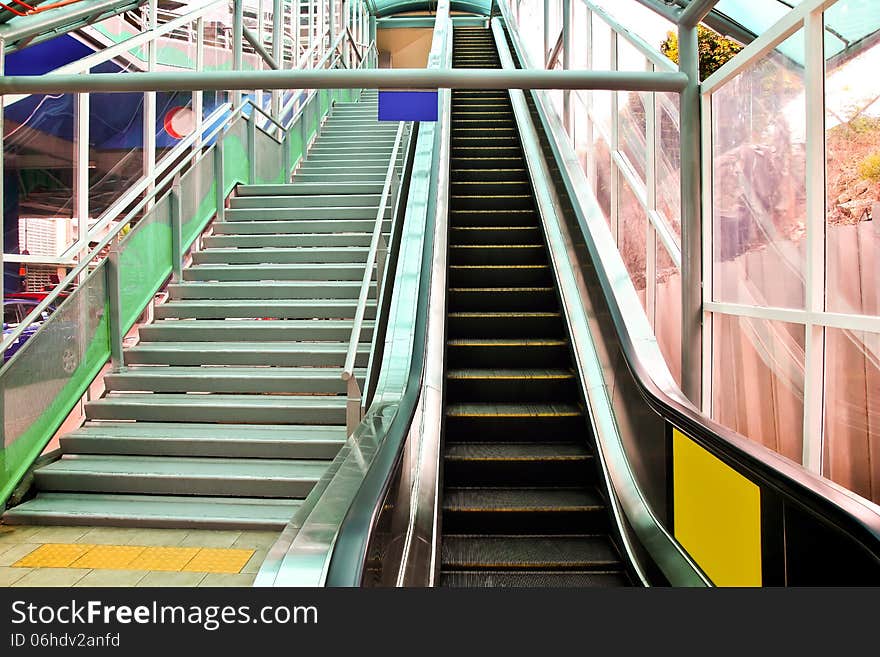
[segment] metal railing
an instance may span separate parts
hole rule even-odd
[[[399,122],[397,132],[384,182],[368,252],[345,361],[341,376],[347,387],[346,424],[348,436],[352,434],[363,417],[362,391],[354,373],[356,357],[362,334],[364,317],[373,277],[373,267],[376,263],[376,299],[380,298],[385,282],[385,263],[387,246],[383,237],[386,210],[390,201],[396,199],[396,192],[399,187],[400,181],[398,170],[398,155],[407,131],[407,122]],[[365,380],[369,382],[369,373]]]
[[[238,107],[222,103],[144,178],[123,196],[130,200],[113,205],[113,220],[106,234],[96,236],[95,246],[86,250],[72,270],[5,339],[1,347],[4,351],[37,321],[41,325],[0,369],[0,431],[4,437],[0,451],[0,504],[2,504],[109,358],[114,370],[124,365],[123,337],[169,275],[180,281],[186,250],[198,247],[198,236],[212,218],[223,219],[227,196],[237,183],[275,183],[289,180],[335,100],[352,101],[356,90],[302,89],[290,97],[279,115],[274,115],[249,98]],[[42,361],[51,360],[53,349],[58,348],[60,338],[71,353],[69,371],[41,373]],[[370,43],[360,64],[362,68],[376,63],[375,42]],[[341,53],[330,51],[322,57],[321,66],[339,66]],[[42,322],[41,311],[61,301],[63,292],[73,289],[48,319]],[[122,230],[133,224],[129,233]]]
[[[228,103],[219,105],[212,113],[204,117],[199,106],[194,131],[153,162],[146,144],[144,148],[145,166],[144,175],[121,193],[87,230],[80,216],[79,238],[56,258],[45,259],[48,264],[77,263],[52,291],[0,344],[0,352],[4,353],[33,323],[39,321],[44,310],[53,305],[64,291],[77,281],[84,271],[95,266],[93,261],[121,230],[152,202],[153,192],[170,184],[174,174],[180,172],[200,154],[203,144],[209,144],[228,125],[240,115],[245,105],[261,115],[263,124],[272,124],[279,136],[299,118],[294,112],[297,105],[304,103],[303,96],[314,92],[302,89],[290,95],[275,116],[265,110],[258,99],[249,98],[238,108]],[[182,15],[163,13],[167,21],[123,40],[112,46],[54,70],[49,74],[83,74],[100,64],[137,47],[149,51],[161,39],[166,38],[183,27],[202,22],[211,12],[228,5],[228,0],[212,0]],[[319,39],[311,44],[308,55],[297,62],[302,66],[316,69],[333,68],[341,61],[340,52],[342,44],[353,37],[343,33],[314,61],[325,39]],[[375,65],[378,58],[374,39],[363,50],[358,68]],[[81,169],[88,165],[88,143],[84,148],[78,148],[75,166]],[[75,198],[73,204],[83,216],[88,215],[88,206]],[[4,108],[25,96],[3,95]],[[18,257],[12,254],[3,256],[5,262],[16,262]],[[44,262],[32,256],[20,256],[32,263]],[[87,190],[76,189],[73,196],[88,194]],[[155,94],[146,93],[145,102],[153,95],[153,112],[155,108]],[[140,24],[146,29],[151,21],[141,19]],[[90,249],[88,245],[95,242],[99,245]],[[361,47],[351,41],[351,48]],[[289,149],[284,149],[285,156],[289,155]],[[286,126],[284,119],[290,116]]]
[[[145,71],[169,70],[175,73],[234,69],[236,65],[248,70],[261,70],[263,56],[246,51],[249,41],[232,37],[219,41],[213,37],[218,24],[235,25],[228,0],[208,0],[172,11],[159,9],[156,0],[149,0],[143,7],[87,26],[87,30],[97,42],[107,44],[103,49],[48,72],[47,75],[74,74],[84,80],[99,66],[115,65]],[[90,124],[101,125],[89,101],[90,93],[83,91],[73,98],[75,135],[72,160],[75,184],[65,189],[54,213],[70,222],[69,236],[53,255],[35,256],[5,255],[5,261],[63,267],[88,254],[88,243],[99,239],[109,224],[153,183],[154,173],[165,159],[176,160],[184,146],[164,134],[162,118],[157,116],[163,98],[150,90],[142,95],[143,139],[128,147],[127,161],[142,160],[142,169],[124,168],[117,162],[111,171],[123,193],[106,197],[115,202],[95,201],[94,170],[88,165],[98,147],[90,134]],[[362,1],[351,3],[342,23],[352,28],[334,33],[328,28],[328,17],[315,12],[309,36],[300,34],[300,9],[318,0],[297,0],[289,5],[297,9],[295,20],[291,20],[290,11],[279,12],[278,43],[271,41],[276,31],[258,20],[252,34],[268,56],[282,68],[323,68],[337,52],[343,66],[353,68],[371,54],[376,39],[369,29],[369,22],[363,19],[366,9]],[[191,108],[197,134],[204,122],[218,120],[208,103],[210,96],[194,86],[191,97],[183,95],[179,104]],[[288,93],[294,86],[272,92],[271,113],[281,122],[289,118],[289,107],[295,96]],[[2,95],[3,108],[9,108],[24,99],[30,92]],[[268,94],[253,92],[253,87],[245,92],[254,94],[253,103],[270,108]],[[58,89],[50,91],[50,104],[72,103],[70,98],[58,99]],[[136,34],[130,34],[133,25],[141,30]]]

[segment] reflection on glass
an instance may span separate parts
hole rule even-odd
[[[581,95],[577,94],[572,94],[571,101],[572,109],[573,143],[576,154],[582,170],[587,171],[588,153],[591,147],[590,140],[590,122],[588,114]]]
[[[6,106],[4,112],[4,165],[3,188],[4,212],[4,252],[57,257],[78,239],[74,219],[75,141],[74,120],[75,96],[71,94],[29,95]],[[5,267],[5,286],[7,290],[40,291],[55,271],[30,264],[24,277],[20,276],[18,263],[7,263]]]
[[[592,54],[594,70],[611,70],[611,60],[612,32],[609,26],[595,14],[592,14]],[[593,113],[595,121],[599,124],[604,134],[611,136],[611,126],[612,92],[605,90],[593,91]]]
[[[824,476],[875,502],[880,502],[880,334],[826,328],[826,400]]]
[[[143,176],[143,115],[144,93],[94,93],[89,95],[89,214],[95,220],[126,190]],[[93,73],[116,73],[121,72],[116,62],[110,61],[91,69]]]
[[[646,168],[646,100],[644,94],[636,92],[618,92],[618,113],[619,149],[627,158],[642,181],[645,182]],[[627,41],[622,38],[618,38],[618,70],[642,72],[646,70],[647,64],[645,56]]]
[[[774,51],[712,94],[713,236],[713,296],[715,300],[753,305],[802,308],[804,303],[805,195],[805,120],[806,114],[802,65]],[[792,37],[803,38],[801,31]]]
[[[231,25],[231,18],[229,8],[225,7],[211,10],[204,20],[204,71],[228,71],[233,69],[233,61]],[[203,116],[207,117],[221,104],[229,101],[229,93],[220,91],[204,91],[203,96]]]
[[[630,163],[641,180],[645,183],[646,167],[646,117],[645,100],[642,93],[628,92],[618,92],[618,107],[619,149]]]
[[[712,415],[714,419],[737,432],[799,463],[802,462],[804,391],[804,326],[744,317],[715,314],[712,325],[713,360]]]
[[[657,210],[661,213],[672,228],[680,246],[681,226],[680,151],[680,115],[678,94],[669,93],[657,94],[656,98],[656,132],[656,168]]]
[[[880,314],[880,231],[877,227],[880,216],[880,77],[877,73],[880,62],[880,43],[874,38],[856,42],[842,52],[835,48],[826,62],[826,205],[827,273],[827,311],[876,315]],[[862,23],[856,20],[866,11],[862,0],[842,0],[825,12],[826,24],[855,27]]]
[[[677,383],[681,386],[681,299],[681,275],[661,241],[657,238],[656,253],[654,332],[669,369]]]
[[[594,150],[593,154],[596,162],[596,171],[594,180],[592,181],[594,192],[608,224],[611,225],[611,190],[612,160],[610,148],[608,144],[602,136],[598,136],[594,134]]]
[[[619,187],[619,201],[618,242],[621,255],[644,308],[646,304],[646,242],[647,216],[643,207],[629,187],[628,183],[621,177]]]
[[[587,43],[586,39],[587,17],[587,8],[585,3],[581,2],[573,2],[572,7],[571,38],[572,48],[570,55],[571,68],[576,69],[587,69],[587,48],[581,46]]]

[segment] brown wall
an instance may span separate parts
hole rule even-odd
[[[433,34],[433,30],[429,28],[388,28],[377,30],[377,46],[380,53],[391,53],[391,68],[422,68],[426,67]]]

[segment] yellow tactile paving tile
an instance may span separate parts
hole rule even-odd
[[[43,544],[15,563],[12,567],[45,568],[77,568],[90,569],[223,573],[238,574],[255,553],[254,549],[142,546],[74,544]]]
[[[130,564],[129,568],[136,570],[165,571],[180,571],[198,552],[200,548],[194,547],[154,547],[145,547],[143,552]]]
[[[84,555],[92,546],[75,544],[43,544],[12,565],[16,567],[45,568],[65,568]]]
[[[254,549],[234,549],[202,548],[196,556],[181,570],[189,572],[228,573],[238,573],[245,565],[254,553]]]
[[[130,565],[146,548],[141,546],[96,545],[73,563],[70,567],[96,569],[130,569]]]

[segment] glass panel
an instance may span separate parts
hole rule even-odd
[[[876,73],[880,65],[880,42],[874,40],[853,57],[830,56],[826,62],[826,193],[827,285],[826,308],[832,312],[880,315],[880,231],[877,227],[880,220],[880,77]],[[864,4],[858,0],[842,0],[826,12],[826,23],[858,9]]]
[[[543,52],[543,3],[525,2],[520,5],[519,12],[519,22],[520,34],[524,46],[532,65],[539,68],[543,67],[544,58]]]
[[[676,29],[674,25],[650,9],[634,1],[623,2],[619,0],[592,0],[593,3],[603,9],[620,23],[651,45],[656,47],[658,54],[660,50],[660,45],[664,40],[668,31]]]
[[[204,227],[208,219],[214,214],[216,207],[216,188],[214,184],[214,151],[210,150],[205,156],[199,158],[195,165],[181,177],[181,191],[182,237],[184,246],[188,246],[197,235]]]
[[[89,207],[91,219],[97,219],[127,189],[143,177],[143,117],[144,93],[92,93],[89,97]],[[119,73],[120,69],[115,62],[106,62],[92,69],[92,73]]]
[[[799,463],[802,459],[804,366],[804,326],[750,318],[715,314],[713,320],[713,357],[712,414],[714,419],[745,436]]]
[[[39,453],[105,362],[109,354],[104,268],[102,264],[78,287],[36,332],[29,331],[22,336],[24,344],[2,371],[3,432],[4,438],[0,455],[0,490],[16,481]]]
[[[646,304],[646,244],[647,214],[624,178],[620,175],[619,195],[618,243],[621,255],[644,308]]]
[[[825,21],[827,26],[825,44],[827,55],[835,54],[846,48],[857,51],[864,45],[861,40],[880,30],[880,15],[875,0],[845,0],[831,6],[825,13]]]
[[[714,300],[752,305],[804,308],[805,195],[805,110],[803,69],[775,51],[721,88],[712,95],[713,181],[713,296]]]
[[[279,183],[283,182],[282,163],[282,155],[281,146],[273,139],[260,131],[257,131],[256,153],[257,169],[257,183]]]
[[[571,97],[571,101],[574,136],[573,143],[578,160],[583,171],[587,172],[587,166],[588,152],[591,148],[590,139],[590,123],[586,107],[583,100],[584,96],[579,94],[573,93]]]
[[[611,70],[612,32],[608,25],[593,13],[592,20],[592,54],[594,70]],[[592,91],[593,97],[592,108],[594,119],[599,127],[604,132],[610,144],[611,126],[612,92],[606,90]]]
[[[587,69],[587,49],[582,46],[586,43],[587,11],[586,3],[581,2],[573,2],[572,7],[571,40],[572,46],[570,56],[570,65],[572,69]]]
[[[156,58],[157,62],[156,71],[195,70],[196,66],[197,46],[197,36],[196,23],[192,22],[178,27],[166,33],[157,40]],[[160,19],[160,28],[166,22]],[[167,15],[165,18],[170,19],[175,18]]]
[[[656,126],[657,131],[656,166],[656,186],[657,192],[656,207],[673,229],[680,246],[681,226],[680,218],[681,210],[680,165],[680,127],[679,98],[677,94],[655,94],[657,115]]]
[[[204,71],[225,71],[232,70],[233,66],[232,37],[231,30],[232,18],[228,7],[220,7],[210,10],[204,17],[204,40],[205,44],[204,61]],[[228,93],[222,92],[204,91],[203,96],[203,106],[204,116],[208,116],[219,105],[228,101]]]
[[[612,170],[612,159],[609,145],[602,136],[597,136],[595,140],[594,155],[596,162],[596,171],[594,180],[592,182],[595,194],[601,208],[609,225],[611,225],[611,200],[612,190],[611,184]]]
[[[826,328],[826,404],[824,476],[875,502],[880,502],[880,334]]]
[[[677,383],[681,385],[681,279],[680,273],[659,238],[656,247],[655,310],[654,332],[669,369]]]
[[[3,188],[5,233],[3,245],[5,253],[28,253],[32,255],[58,256],[77,239],[77,223],[74,219],[74,175],[75,137],[74,118],[75,96],[71,94],[27,96],[7,106],[4,111],[4,179]],[[10,291],[25,289],[35,291],[43,288],[27,276],[20,281],[17,263],[7,263],[5,270],[5,290]],[[34,267],[28,267],[29,274],[37,272]]]
[[[120,246],[120,288],[122,323],[127,330],[134,322],[149,300],[171,271],[171,234],[170,199],[167,194],[149,211],[125,237]]]
[[[182,140],[192,133],[195,128],[195,124],[192,107],[192,91],[179,91],[177,92],[157,92],[156,97],[157,115],[156,134],[157,162],[162,160],[162,158]]]
[[[640,178],[644,183],[646,172],[646,106],[644,94],[636,92],[618,92],[618,109],[619,149],[627,158]],[[618,70],[642,72],[646,70],[647,64],[645,57],[623,38],[618,38]]]

